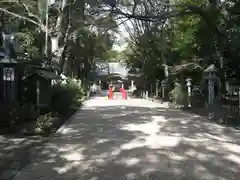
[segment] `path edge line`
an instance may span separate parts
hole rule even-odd
[[[85,105],[86,101],[90,100],[88,99],[82,103],[82,106],[77,109],[75,113],[73,113],[71,117],[66,120],[67,121],[63,124],[61,126],[56,132],[51,135],[54,136],[61,135],[63,131],[73,120],[82,109]]]

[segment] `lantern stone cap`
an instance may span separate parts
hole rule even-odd
[[[166,81],[164,80],[162,80],[161,83],[161,85],[166,85]]]
[[[205,72],[217,72],[217,69],[215,65],[213,64],[209,65],[204,71]]]

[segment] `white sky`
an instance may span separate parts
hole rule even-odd
[[[114,50],[121,51],[125,49],[127,45],[126,40],[129,39],[129,34],[126,29],[124,25],[124,24],[120,24],[118,30],[119,28],[119,34],[117,34],[117,39],[119,42],[119,44],[115,44],[113,47]],[[131,24],[130,25],[129,21],[124,22],[125,24],[126,26],[130,26]]]
[[[115,50],[121,51],[125,49],[127,45],[126,39],[127,40],[129,40],[129,36],[130,38],[128,31],[125,27],[130,27],[130,29],[133,28],[132,23],[128,20],[124,18],[116,21],[118,22],[116,23],[120,24],[118,28],[119,30],[119,35],[118,33],[117,38],[120,43],[115,45],[113,48]],[[127,8],[121,7],[120,6],[121,11],[125,12],[126,13],[131,13]],[[123,22],[125,23],[122,23]]]

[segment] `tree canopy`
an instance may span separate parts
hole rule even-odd
[[[49,43],[53,49],[48,50],[48,55],[57,57],[57,63],[60,67],[60,71],[77,74],[80,70],[75,68],[83,64],[86,77],[88,71],[92,68],[95,59],[125,59],[126,64],[132,68],[139,68],[148,77],[154,79],[163,77],[162,73],[163,67],[192,64],[204,68],[213,63],[219,68],[222,80],[227,77],[236,78],[240,79],[238,71],[239,63],[238,59],[239,57],[240,18],[239,20],[240,4],[237,0],[222,1],[216,0],[204,0],[200,1],[182,0],[121,0],[117,1],[113,0],[96,1],[90,0],[79,1],[69,0],[56,1],[49,7],[49,20],[48,31]],[[46,29],[46,1],[24,0],[18,0],[13,2],[9,1],[0,2],[1,7],[0,12],[4,12],[5,21],[8,31],[15,32],[20,39],[22,49],[33,59],[39,59],[44,52],[44,48],[45,44],[44,40]],[[115,35],[118,31],[118,25],[127,21],[132,25],[126,28],[129,34],[128,47],[120,54],[111,49],[116,41]]]
[[[41,62],[44,54],[49,58],[53,57],[51,61],[59,66],[59,70],[70,75],[78,75],[80,70],[79,65],[83,63],[86,71],[88,71],[94,66],[92,66],[95,59],[110,59],[109,55],[115,40],[115,36],[117,32],[117,23],[113,17],[107,17],[102,14],[91,15],[91,10],[99,4],[94,1],[89,0],[81,1],[67,0],[59,1],[55,1],[39,0],[19,0],[15,1],[6,1],[0,2],[0,11],[2,14],[5,33],[12,33],[16,35],[20,41],[20,45],[23,53],[28,55],[30,61]],[[46,44],[48,44],[47,55],[45,51]],[[47,7],[47,2],[49,3]]]
[[[240,79],[238,71],[239,63],[238,47],[239,29],[239,14],[240,3],[234,0],[230,1],[207,0],[199,1],[179,0],[165,1],[147,0],[145,1],[134,1],[134,3],[129,2],[121,5],[127,7],[128,11],[120,11],[120,6],[116,7],[113,11],[120,16],[131,19],[133,28],[129,29],[130,34],[131,34],[128,47],[126,51],[126,62],[129,66],[142,69],[146,76],[158,78],[163,65],[173,66],[190,64],[191,69],[193,62],[197,67],[206,68],[209,64],[214,64],[219,68],[219,72],[222,82],[226,77]]]

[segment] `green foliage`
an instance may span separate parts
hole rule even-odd
[[[240,6],[238,2],[234,1],[228,3],[220,1],[211,1],[205,0],[201,1],[183,0],[176,0],[171,1],[171,5],[174,5],[176,11],[183,12],[188,11],[187,15],[174,17],[167,20],[164,25],[155,23],[143,23],[133,19],[133,25],[136,30],[132,34],[129,44],[125,52],[126,64],[131,68],[139,68],[143,74],[149,78],[154,77],[161,79],[165,77],[161,74],[161,68],[163,64],[167,64],[170,66],[182,65],[190,63],[194,63],[199,65],[204,68],[213,63],[219,68],[219,75],[221,78],[221,83],[224,84],[222,76],[240,79],[239,73],[239,68],[235,68],[240,66],[239,60],[240,56],[239,52],[239,41],[240,33],[239,29],[240,21],[239,14]],[[138,28],[140,24],[142,28]],[[142,12],[144,12],[144,6]],[[160,9],[158,11],[160,14]]]
[[[53,110],[61,114],[66,112],[69,108],[75,108],[80,106],[81,105],[81,101],[84,94],[84,92],[83,91],[75,81],[71,79],[68,79],[64,82],[59,82],[53,87],[52,92],[52,106]]]
[[[53,115],[50,113],[46,113],[48,114],[41,115],[38,117],[37,117],[36,121],[35,130],[37,133],[44,132],[46,132],[50,130],[49,128],[53,125],[55,118],[51,116]]]
[[[30,58],[30,59],[34,59],[40,56],[40,51],[39,47],[36,46],[36,42],[35,35],[37,35],[29,31],[25,31],[27,32],[18,32],[16,33],[16,37],[18,38],[20,46],[21,51],[27,53]]]
[[[99,2],[91,1],[92,0],[82,1],[65,0],[51,5],[48,12],[49,22],[48,26],[49,38],[48,47],[49,57],[51,57],[51,38],[57,39],[57,43],[61,59],[59,64],[61,71],[70,76],[77,76],[79,73],[77,67],[83,62],[91,67],[93,63],[93,59],[98,58],[105,60],[109,58],[109,52],[115,39],[114,35],[117,31],[117,24],[114,18],[115,17],[98,14],[90,14],[91,9],[99,6]],[[45,32],[46,16],[46,4],[47,0],[22,0],[18,2],[8,1],[0,2],[0,7],[13,13],[6,13],[4,18],[8,31],[16,34],[20,40],[21,47],[24,53],[28,53],[30,60],[42,59],[45,45],[45,40],[44,36]],[[86,71],[90,71],[87,65],[86,67]],[[67,29],[69,29],[69,33],[67,33]],[[71,25],[70,30],[68,27]],[[63,48],[63,53],[61,52]]]
[[[78,70],[79,72],[79,67],[83,62],[84,66],[84,73],[86,74],[81,74],[85,77],[82,79],[87,79],[87,75],[90,70],[94,67],[95,61],[97,59],[103,60],[106,61],[112,57],[111,52],[110,52],[114,42],[114,37],[110,34],[109,33],[95,32],[87,28],[79,28],[71,34],[72,39],[68,42],[67,53],[68,61],[67,61],[65,69],[62,71],[66,72],[66,74],[70,76],[75,75],[79,75]]]
[[[0,107],[1,116],[1,120],[0,124],[3,125],[9,126],[11,124],[17,124],[22,123],[28,120],[30,120],[37,117],[37,112],[33,109],[31,105],[29,105],[25,104],[21,105],[18,103],[13,103],[15,104],[11,104],[5,105],[7,104],[1,104]]]
[[[163,71],[162,64],[164,64],[166,59],[165,59],[164,55],[167,45],[164,43],[162,43],[163,33],[162,35],[160,31],[156,31],[155,27],[151,28],[153,29],[147,30],[146,30],[145,34],[137,36],[134,42],[129,43],[129,45],[124,52],[125,56],[125,60],[127,65],[130,69],[132,68],[136,68],[140,69],[143,74],[151,79],[153,79],[157,78],[162,79],[161,77],[163,73],[162,74]]]
[[[189,16],[191,17],[176,18],[172,19],[171,22],[174,26],[172,39],[171,46],[171,50],[179,53],[181,60],[183,60],[187,58],[190,58],[195,55],[197,46],[196,37],[197,26],[199,22],[200,18],[196,16]]]

